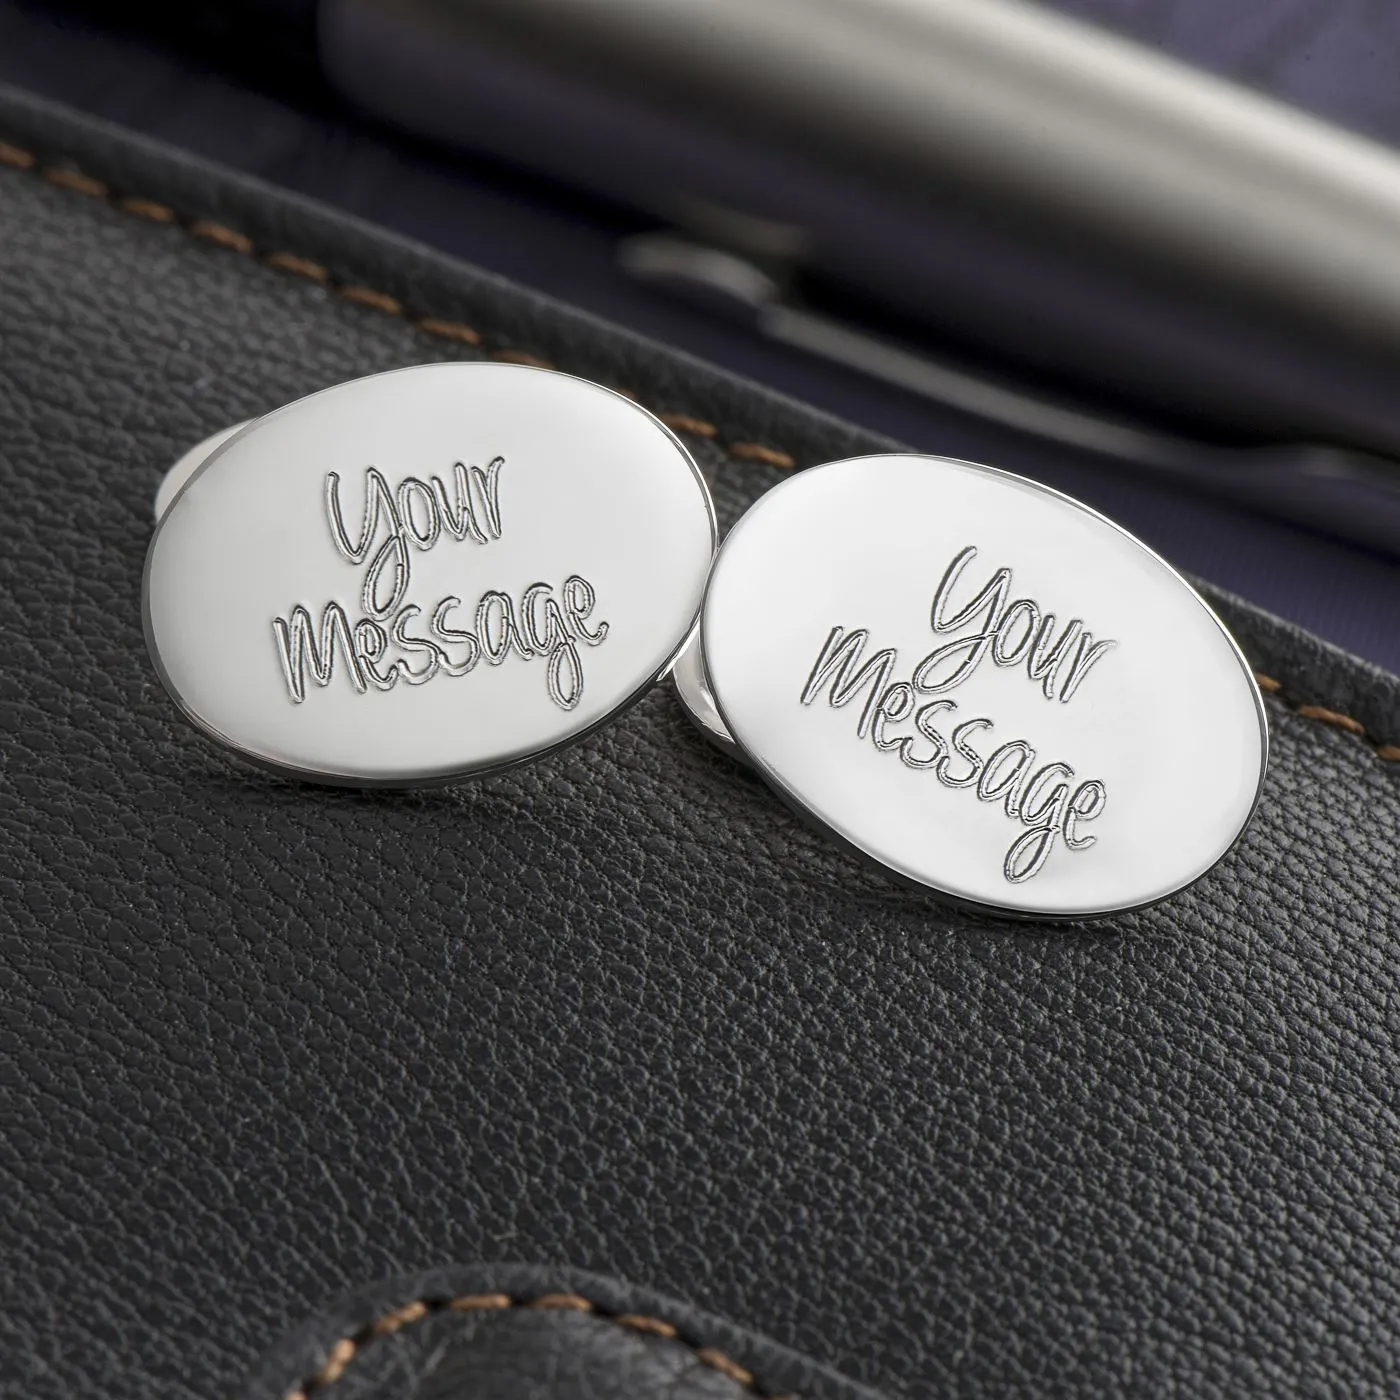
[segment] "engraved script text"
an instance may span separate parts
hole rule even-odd
[[[360,586],[358,619],[337,600],[324,604],[318,621],[304,604],[271,622],[291,702],[304,702],[308,680],[323,688],[332,683],[339,662],[355,692],[389,691],[401,682],[416,687],[440,676],[464,677],[479,665],[498,666],[513,654],[524,660],[544,659],[548,698],[565,711],[578,707],[585,685],[579,646],[595,647],[608,636],[608,622],[590,622],[597,595],[589,580],[572,574],[559,585],[533,582],[516,598],[500,590],[485,591],[465,617],[454,616],[464,603],[457,595],[442,597],[429,608],[408,601],[415,552],[425,552],[448,540],[486,546],[502,537],[500,480],[505,461],[498,455],[485,468],[455,463],[449,477],[406,478],[393,488],[378,467],[365,470],[364,506],[354,535],[347,529],[339,473],[326,474],[324,504],[332,542],[340,555],[355,566],[367,566]]]
[[[1037,749],[1024,738],[1007,739],[989,752],[973,743],[976,736],[995,727],[991,718],[979,716],[955,722],[947,734],[940,716],[956,714],[959,705],[945,693],[964,684],[986,662],[1001,668],[1022,667],[1047,700],[1070,703],[1091,670],[1117,643],[1093,638],[1078,618],[1056,629],[1056,617],[1028,598],[1009,599],[1013,572],[1002,567],[960,607],[952,599],[963,572],[978,551],[971,545],[956,554],[935,591],[929,618],[934,636],[947,637],[917,662],[908,681],[894,679],[898,665],[897,649],[885,648],[865,656],[869,630],[832,627],[801,690],[800,703],[808,706],[825,691],[831,707],[843,707],[865,692],[856,734],[882,752],[896,753],[906,768],[931,772],[944,787],[972,789],[981,801],[1001,803],[1006,815],[1027,828],[1010,846],[1003,863],[1004,879],[1017,885],[1041,872],[1057,840],[1075,852],[1093,845],[1097,838],[1078,829],[1101,814],[1108,799],[1104,782],[1093,778],[1075,783],[1075,769],[1060,760],[1037,765]],[[911,724],[915,733],[891,733],[900,724]]]

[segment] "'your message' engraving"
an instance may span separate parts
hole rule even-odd
[[[968,545],[953,558],[935,592],[929,616],[931,631],[943,640],[917,662],[908,681],[894,679],[898,663],[897,649],[886,648],[864,656],[869,630],[832,627],[801,690],[800,703],[810,706],[825,690],[830,706],[842,707],[866,692],[856,732],[880,751],[895,753],[908,768],[930,772],[946,788],[972,789],[981,801],[1001,803],[1007,816],[1026,826],[1006,853],[1002,871],[1007,882],[1019,884],[1041,872],[1057,840],[1075,852],[1093,845],[1097,838],[1078,829],[1101,814],[1108,800],[1104,782],[1093,778],[1074,784],[1075,770],[1064,761],[1038,762],[1037,750],[1024,738],[1012,738],[988,752],[973,741],[986,730],[989,739],[995,722],[984,716],[963,719],[944,732],[959,704],[945,694],[967,682],[981,667],[1020,668],[1048,701],[1069,704],[1115,641],[1094,639],[1079,618],[1058,626],[1056,617],[1028,598],[1010,599],[1012,570],[1001,567],[960,607],[953,600],[963,572],[978,551]],[[892,732],[899,725],[913,726],[914,734]]]
[[[303,604],[273,619],[272,627],[290,699],[298,705],[306,699],[308,678],[322,689],[335,679],[338,658],[350,685],[359,695],[470,674],[480,662],[497,667],[513,654],[526,661],[543,659],[548,697],[564,711],[576,709],[585,688],[579,645],[598,646],[608,637],[608,622],[589,622],[597,599],[593,585],[579,574],[570,575],[559,584],[534,582],[516,598],[501,590],[488,590],[461,616],[462,598],[450,594],[427,606],[408,601],[414,556],[447,542],[484,547],[501,538],[500,478],[505,462],[499,455],[483,467],[455,463],[448,479],[407,477],[393,488],[377,467],[366,469],[360,525],[352,536],[346,526],[339,473],[327,473],[324,500],[330,535],[337,552],[351,564],[364,567],[357,620],[338,600],[323,605],[318,622]]]

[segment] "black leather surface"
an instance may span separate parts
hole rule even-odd
[[[929,452],[996,463],[1086,501],[1178,563],[1392,670],[1400,670],[1400,628],[1395,627],[1393,599],[1400,590],[1400,565],[1149,475],[966,415],[771,341],[747,325],[658,294],[632,280],[618,266],[616,241],[642,226],[616,213],[525,184],[492,167],[462,161],[356,118],[302,74],[292,82],[260,37],[252,70],[231,81],[239,62],[237,38],[212,54],[183,54],[56,17],[68,0],[0,0],[0,83],[10,82],[384,224],[482,267],[577,303],[605,317]],[[266,4],[211,0],[197,7],[261,37]],[[1204,26],[1201,43],[1217,43],[1236,56],[1248,46],[1248,23]],[[1160,0],[1124,9],[1123,0],[1111,0],[1124,24],[1149,30],[1164,19]],[[1340,19],[1333,40],[1383,22],[1331,4]],[[117,26],[159,7],[150,3],[135,8],[94,5]],[[1219,11],[1219,0],[1186,0],[1167,8],[1189,28],[1192,7]],[[1285,0],[1231,0],[1231,13],[1279,11]],[[163,5],[160,13],[191,23],[188,8]],[[1320,13],[1331,0],[1302,0],[1304,4]],[[1392,118],[1400,142],[1399,103]]]
[[[570,1400],[594,1397],[620,1400],[754,1400],[754,1396],[801,1395],[811,1400],[879,1400],[878,1396],[780,1347],[672,1299],[581,1271],[525,1265],[451,1267],[387,1280],[337,1302],[300,1325],[260,1360],[242,1393],[249,1400],[282,1400],[290,1394],[347,1400]]]
[[[179,720],[146,662],[137,599],[153,489],[167,463],[203,433],[356,373],[460,354],[529,352],[716,430],[688,435],[727,521],[782,473],[764,455],[810,463],[880,446],[877,440],[365,229],[8,96],[1,99],[0,482],[4,504],[0,692],[0,1036],[0,1378],[16,1396],[167,1397],[247,1393],[241,1379],[292,1326],[349,1291],[454,1261],[501,1259],[575,1264],[677,1296],[890,1393],[1012,1397],[1054,1394],[1379,1395],[1391,1390],[1400,1332],[1400,1197],[1395,1193],[1400,765],[1376,746],[1400,740],[1400,684],[1238,604],[1225,607],[1257,666],[1276,681],[1270,782],[1239,851],[1195,889],[1156,909],[1083,930],[1006,924],[943,910],[863,870],[797,825],[759,785],[702,746],[665,691],[571,753],[480,785],[409,796],[314,790],[266,777],[216,751]],[[1164,663],[1162,685],[1189,709],[1190,683]],[[51,175],[70,160],[105,188]]]

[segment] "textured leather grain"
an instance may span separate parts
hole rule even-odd
[[[154,488],[167,463],[202,434],[343,378],[426,359],[523,353],[630,391],[678,425],[712,481],[723,523],[792,467],[883,447],[884,442],[365,227],[9,94],[0,99],[0,648],[0,1259],[0,1382],[16,1397],[253,1395],[243,1380],[287,1331],[349,1292],[461,1260],[565,1262],[657,1289],[891,1394],[1028,1397],[1051,1394],[1380,1395],[1392,1389],[1400,1336],[1400,1195],[1395,1191],[1400,800],[1400,683],[1238,603],[1221,603],[1256,666],[1273,680],[1271,772],[1258,816],[1237,851],[1194,889],[1154,909],[1084,929],[1012,924],[950,911],[890,884],[799,827],[757,782],[705,747],[663,689],[607,731],[536,767],[474,785],[410,796],[305,788],[262,775],[210,746],[176,716],[143,652],[138,593]],[[1163,665],[1162,686],[1187,711],[1191,682]],[[755,1370],[765,1348],[739,1337],[734,1361]]]
[[[800,1394],[810,1400],[879,1400],[878,1396],[793,1353],[677,1301],[582,1271],[524,1265],[442,1268],[384,1281],[346,1297],[301,1324],[259,1361],[241,1394],[248,1400],[282,1400],[290,1394],[334,1396],[334,1400],[571,1400],[598,1397],[620,1400],[752,1400],[756,1397]]]

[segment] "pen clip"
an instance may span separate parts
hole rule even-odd
[[[748,258],[665,230],[628,237],[617,248],[617,264],[633,280],[707,309],[747,321],[766,339],[804,352],[966,414],[1039,439],[1131,465],[1395,557],[1400,557],[1400,465],[1380,456],[1332,444],[1289,442],[1225,448],[1115,420],[998,382],[788,301],[778,277]]]

